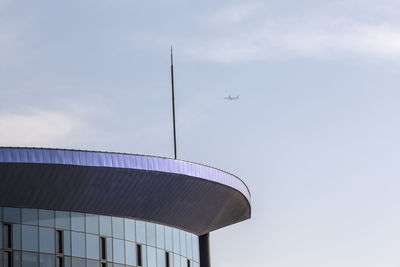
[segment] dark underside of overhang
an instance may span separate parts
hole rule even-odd
[[[250,206],[248,200],[238,191],[226,185],[186,175],[163,172],[122,168],[106,167],[97,167],[55,164],[19,163],[0,163],[0,205],[5,206],[61,210],[133,218],[155,222],[179,228],[200,235],[250,218]]]

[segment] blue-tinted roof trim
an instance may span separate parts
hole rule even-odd
[[[131,154],[74,150],[62,149],[38,148],[8,147],[0,147],[0,163],[26,163],[49,164],[58,164],[84,166],[124,168],[164,172],[187,175],[219,183],[237,190],[244,195],[250,204],[251,202],[251,196],[248,188],[244,182],[238,177],[224,171],[204,165],[185,161],[159,157]]]

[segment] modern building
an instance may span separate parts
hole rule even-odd
[[[4,148],[0,149],[0,261],[4,267],[50,267],[54,266],[77,267],[114,267],[131,266],[154,267],[209,267],[209,232],[250,218],[251,211],[249,190],[242,180],[235,176],[221,170],[190,162],[157,157],[116,153],[96,152],[58,149],[24,148]]]

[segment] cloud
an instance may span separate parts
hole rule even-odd
[[[227,26],[239,23],[244,21],[252,16],[255,12],[259,6],[257,3],[243,3],[239,4],[228,6],[218,10],[215,12],[207,16],[206,22],[213,27],[220,25],[221,26]],[[198,21],[204,22],[204,18],[202,18]]]
[[[287,17],[269,15],[268,9],[253,5],[234,5],[218,11],[204,19],[209,27],[208,33],[190,38],[182,38],[180,44],[186,56],[196,60],[222,62],[263,61],[296,58],[332,59],[354,57],[369,57],[387,60],[400,58],[400,27],[393,23],[383,20],[376,22],[356,20],[341,17],[306,15],[294,15]]]
[[[61,140],[66,138],[77,126],[77,122],[68,116],[63,114],[44,111],[35,111],[29,114],[18,114],[4,113],[0,114],[0,145],[5,146],[49,146],[57,143]]]

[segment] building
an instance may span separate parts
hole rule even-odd
[[[2,228],[0,232],[0,259],[4,267],[49,267],[53,266],[78,267],[113,267],[132,266],[155,267],[209,267],[209,232],[251,218],[250,192],[243,181],[233,175],[217,169],[194,163],[157,157],[115,153],[54,149],[28,148],[2,148],[0,150],[0,220]]]

